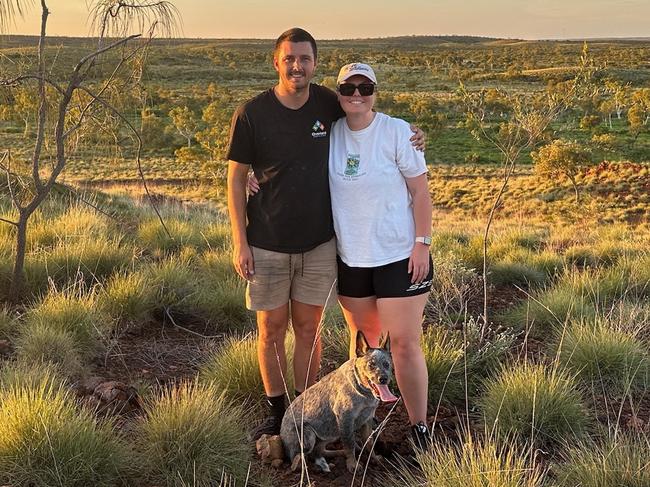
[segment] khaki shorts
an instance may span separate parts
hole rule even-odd
[[[310,305],[323,306],[326,302],[330,293],[336,293],[333,285],[337,275],[336,258],[336,243],[334,238],[329,241],[307,252],[290,254],[266,250],[251,246],[251,251],[253,255],[255,273],[248,283],[246,293],[246,305],[248,309],[258,311],[269,311],[287,303],[291,300]]]

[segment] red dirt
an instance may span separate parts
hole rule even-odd
[[[77,392],[84,400],[97,401],[96,386],[107,381],[120,381],[124,390],[142,390],[148,386],[162,385],[183,379],[192,378],[197,374],[198,368],[209,353],[213,352],[223,339],[224,335],[209,336],[211,331],[189,325],[185,328],[150,323],[136,330],[129,331],[116,339],[114,344],[92,366],[90,377],[77,386]],[[390,415],[377,443],[376,451],[385,457],[384,466],[370,465],[364,485],[380,485],[380,478],[396,459],[396,455],[410,455],[410,435],[408,418],[401,400]],[[650,431],[650,398],[646,398],[643,402],[633,408],[628,403],[611,405],[610,410],[621,416],[618,422],[624,429]],[[434,438],[456,438],[459,426],[467,421],[464,412],[451,411],[442,407],[436,413],[434,404],[429,412],[428,423],[436,425],[433,429]],[[344,459],[336,459],[331,473],[325,474],[316,471],[315,467],[309,470],[312,485],[320,487],[340,487],[352,485],[353,476],[346,471]],[[300,474],[290,472],[286,463],[278,470],[265,466],[255,456],[254,469],[265,469],[274,479],[274,485],[285,486],[300,485]],[[500,289],[491,291],[492,311],[508,307],[525,297],[522,292],[510,289]],[[141,415],[141,410],[132,406],[136,403],[127,398],[129,412],[118,413],[117,424],[128,434],[133,424],[133,419]],[[526,352],[530,356],[536,356],[544,344],[535,343],[528,339]],[[381,405],[376,415],[381,421],[389,414],[390,406]],[[323,361],[323,374],[331,370],[332,364]],[[353,485],[361,485],[362,470],[358,473]],[[597,419],[607,425],[608,417],[603,412]],[[616,419],[609,413],[609,424]],[[111,392],[116,386],[104,386]],[[604,404],[603,400],[596,399],[596,404]],[[365,455],[360,466],[365,467]],[[252,455],[255,447],[251,444]]]

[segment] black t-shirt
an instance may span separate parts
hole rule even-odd
[[[326,88],[312,84],[308,100],[302,107],[296,110],[281,105],[272,88],[262,93],[238,108],[233,117],[227,159],[245,164],[250,164],[260,184],[260,192],[249,197],[247,205],[247,236],[249,245],[284,253],[295,253],[308,251],[334,237],[328,178],[329,137],[332,123],[343,115],[335,93]]]

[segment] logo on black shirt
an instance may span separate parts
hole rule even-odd
[[[328,134],[325,130],[325,126],[318,120],[316,120],[312,127],[312,132],[311,134],[313,138],[319,138],[324,137]]]

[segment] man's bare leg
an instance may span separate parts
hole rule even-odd
[[[295,336],[294,363],[294,382],[296,391],[301,392],[308,387],[316,382],[319,370],[321,355],[321,347],[320,334],[318,329],[322,315],[323,307],[302,303],[295,300],[291,300],[291,320]]]
[[[284,395],[285,391],[286,371],[287,367],[284,341],[288,327],[289,307],[288,303],[274,309],[257,312],[258,341],[257,349],[260,371],[266,395],[270,397]]]

